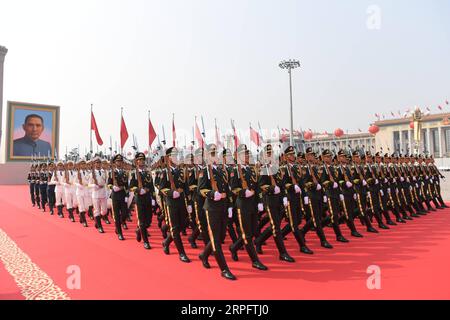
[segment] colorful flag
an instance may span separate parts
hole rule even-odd
[[[93,130],[95,131],[96,141],[97,139],[97,144],[101,146],[103,145],[103,140],[101,138],[98,127],[96,123],[96,120],[94,116],[93,111],[91,111],[91,130]]]
[[[123,149],[127,140],[128,140],[129,135],[128,134],[127,128],[122,113],[121,120],[121,128],[120,132],[121,142],[121,148]]]
[[[173,113],[172,129],[173,146],[174,147],[176,147],[176,132],[174,119],[174,115]]]
[[[149,129],[148,127],[149,133],[149,145],[151,148],[152,143],[153,143],[157,136],[156,132],[153,126],[149,114]]]
[[[195,139],[197,139],[198,144],[200,148],[204,148],[204,140],[200,130],[196,121],[195,122]]]
[[[261,145],[261,141],[259,133],[250,126],[250,138],[255,144],[255,145],[259,147]]]

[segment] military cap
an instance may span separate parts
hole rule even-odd
[[[84,163],[85,165],[86,161],[84,159],[80,159],[77,163],[77,164],[81,164]]]
[[[338,156],[343,156],[344,155],[345,157],[346,153],[343,149],[340,149],[338,152]]]
[[[293,146],[289,146],[284,150],[284,154],[286,155],[290,155],[291,154],[295,155],[295,151]]]
[[[375,155],[375,157],[380,157],[381,156],[380,152],[376,152]]]
[[[135,160],[145,160],[146,158],[145,154],[142,152],[137,152],[135,155]]]
[[[122,161],[124,160],[122,155],[120,154],[118,154],[114,156],[112,160],[114,162],[118,161]]]
[[[356,150],[352,152],[352,156],[360,156],[360,155],[359,151]]]
[[[366,151],[365,154],[366,157],[369,157],[370,156],[371,158],[372,154],[370,151]]]
[[[304,159],[305,158],[305,154],[304,153],[300,151],[300,152],[297,153],[297,157]]]
[[[326,149],[322,151],[322,156],[332,156],[332,154],[330,150],[328,149]]]
[[[267,152],[272,151],[272,146],[273,145],[269,144],[264,147],[264,151],[265,151]]]
[[[305,150],[306,154],[314,154],[314,152],[312,148],[313,147],[310,147],[306,148],[306,152]]]

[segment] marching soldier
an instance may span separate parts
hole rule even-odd
[[[166,149],[165,168],[161,173],[161,177],[159,183],[159,189],[164,197],[167,221],[169,225],[169,233],[162,243],[164,252],[166,254],[170,254],[169,247],[172,242],[174,242],[178,252],[181,261],[187,263],[191,262],[185,252],[181,237],[181,233],[185,219],[185,211],[186,213],[184,198],[187,190],[183,171],[177,167],[178,158],[178,150],[174,147]]]
[[[47,164],[43,162],[40,166],[39,183],[39,191],[41,203],[41,208],[45,213],[46,211],[46,205],[48,201],[47,193],[48,175],[47,168]]]
[[[108,176],[107,171],[102,169],[102,163],[100,158],[97,156],[92,159],[92,166],[91,173],[89,176],[89,188],[92,189],[92,201],[94,210],[93,215],[94,215],[95,227],[100,233],[104,233],[102,225],[102,221],[101,217],[106,216],[107,212],[107,205],[108,191],[106,187],[108,183]]]
[[[148,250],[151,249],[149,241],[148,228],[150,227],[152,219],[152,205],[154,189],[151,174],[146,170],[145,165],[146,158],[144,153],[138,152],[135,156],[135,163],[136,169],[132,173],[130,184],[130,191],[134,192],[136,201],[137,219],[136,239],[139,242],[143,241],[144,248]]]
[[[56,173],[56,168],[54,163],[50,162],[48,166],[48,175],[47,192],[48,202],[50,211],[50,215],[53,215],[56,201],[55,190],[56,185],[54,181],[53,182],[53,177]]]
[[[29,184],[29,189],[32,205],[34,208],[36,204],[35,191],[36,175],[35,166],[33,163],[30,168],[30,170],[28,174],[27,180]]]
[[[337,241],[345,243],[349,242],[342,234],[340,227],[340,223],[341,217],[345,217],[345,214],[341,216],[341,206],[340,208],[341,194],[338,181],[334,166],[332,164],[332,153],[327,149],[322,152],[323,169],[322,174],[320,177],[320,181],[323,187],[325,195],[324,196],[324,201],[326,204],[330,213],[330,215],[325,218],[322,224],[323,226],[327,225],[329,220],[331,222]],[[354,226],[350,225],[350,231],[355,231]]]
[[[284,238],[291,232],[292,232],[300,247],[300,252],[307,254],[313,254],[313,251],[309,249],[306,245],[304,237],[299,228],[302,221],[302,216],[306,215],[302,197],[305,195],[301,189],[300,185],[302,185],[303,173],[302,169],[295,164],[295,149],[290,145],[284,152],[285,158],[287,163],[282,167],[284,179],[284,188],[288,201],[286,209],[289,223],[282,229],[282,234]]]
[[[287,204],[287,198],[283,198],[283,179],[282,174],[277,165],[278,164],[273,163],[274,160],[271,145],[267,145],[264,149],[262,160],[263,164],[260,174],[258,184],[259,195],[258,195],[260,203],[263,203],[266,211],[269,217],[270,227],[263,231],[255,241],[255,245],[259,254],[262,254],[261,245],[272,235],[279,253],[279,260],[294,263],[295,261],[288,253],[283,240],[280,226],[283,219],[283,215],[281,209],[283,202]]]
[[[76,187],[76,194],[79,211],[80,217],[80,222],[84,227],[88,227],[86,217],[86,213],[88,209],[90,201],[89,200],[89,196],[88,186],[90,178],[86,170],[86,163],[84,160],[80,160],[77,165],[76,175],[74,183]]]
[[[222,243],[225,238],[227,225],[227,217],[231,216],[233,212],[231,200],[231,192],[227,180],[227,173],[218,164],[218,157],[215,143],[207,146],[208,157],[206,167],[200,172],[199,179],[199,189],[201,196],[205,198],[204,210],[206,217],[209,236],[210,241],[199,257],[203,263],[204,267],[209,268],[205,262],[211,253],[214,253],[215,258],[220,269],[222,277],[232,281],[237,279],[231,272],[226,262],[222,248]]]
[[[322,175],[323,169],[313,166],[316,161],[315,154],[310,146],[306,150],[306,163],[303,182],[304,186],[303,186],[306,191],[306,195],[304,199],[304,203],[307,208],[307,213],[308,219],[301,231],[305,236],[314,226],[315,231],[321,242],[321,246],[327,249],[332,249],[333,247],[327,240],[323,228],[322,215],[324,211],[323,203],[326,197],[323,192],[322,186],[320,183],[319,177]]]
[[[246,145],[240,145],[237,150],[238,156],[238,163],[235,169],[230,172],[230,186],[233,193],[236,197],[237,217],[241,232],[240,236],[237,240],[233,242],[230,248],[233,260],[238,261],[237,251],[244,246],[252,262],[252,267],[261,270],[268,270],[268,268],[261,263],[257,255],[253,242],[258,222],[258,213],[257,209],[258,201],[258,187],[256,173],[254,169],[250,166],[249,151]]]
[[[119,154],[114,157],[112,162],[115,167],[111,171],[111,175],[108,180],[108,186],[112,191],[111,196],[112,204],[113,218],[115,225],[115,231],[118,236],[119,241],[125,240],[122,231],[122,227],[125,223],[128,214],[127,209],[126,197],[128,185],[128,175],[123,168],[123,156]]]
[[[76,206],[76,189],[75,182],[76,176],[74,170],[74,161],[68,161],[66,165],[64,180],[64,189],[66,209],[68,210],[69,214],[69,218],[71,222],[75,222],[73,211]]]

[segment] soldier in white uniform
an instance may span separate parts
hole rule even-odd
[[[64,188],[65,180],[65,169],[64,164],[62,161],[58,161],[57,166],[56,174],[52,176],[51,183],[56,185],[55,189],[56,203],[58,215],[60,218],[64,218],[63,210],[63,206],[64,206],[66,202],[65,199],[65,186]]]
[[[76,174],[73,161],[68,161],[66,167],[64,191],[65,191],[66,207],[69,213],[69,218],[72,222],[76,222],[73,214],[73,210],[77,207],[76,194],[76,186],[75,184]]]
[[[102,169],[101,159],[98,157],[96,157],[92,160],[93,164],[93,169],[91,172],[89,182],[89,187],[92,188],[92,197],[94,212],[95,226],[100,233],[104,233],[102,226],[101,217],[107,215],[107,193],[106,188],[108,180],[108,176],[106,171]]]
[[[88,187],[90,176],[89,172],[86,171],[86,163],[84,160],[80,160],[77,164],[76,177],[75,175],[76,196],[79,210],[80,214],[80,222],[84,227],[88,227],[86,217],[86,213],[89,207],[90,200],[89,199],[90,196]]]

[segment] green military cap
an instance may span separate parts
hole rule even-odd
[[[142,152],[137,152],[135,155],[135,160],[145,160],[146,158],[145,154]]]
[[[343,149],[340,149],[338,152],[338,156],[343,156],[344,155],[345,157],[346,153]]]
[[[295,155],[295,151],[293,146],[289,146],[284,150],[284,154],[286,155],[290,155],[291,154]]]
[[[304,159],[305,158],[305,154],[302,152],[298,152],[297,155],[297,157]]]
[[[325,149],[324,151],[323,149],[322,156],[332,156],[332,154],[330,150],[329,149]]]
[[[122,155],[120,154],[118,154],[114,156],[112,160],[114,162],[119,161],[123,161],[124,159]]]
[[[307,153],[305,154],[315,154],[312,147],[307,147],[309,148],[306,148],[305,152]]]
[[[360,155],[359,151],[356,150],[352,152],[352,156],[360,156]]]

